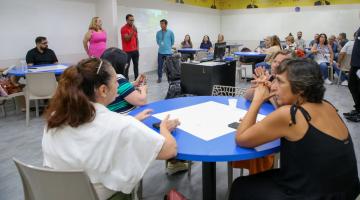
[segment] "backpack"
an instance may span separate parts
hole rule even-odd
[[[183,94],[181,88],[181,55],[179,54],[175,54],[166,58],[164,63],[163,68],[166,74],[169,84],[167,95],[166,95],[165,99],[175,98],[179,97],[194,96],[194,95],[187,94]]]
[[[174,55],[166,57],[165,62],[164,60],[163,68],[167,77],[169,83],[173,81],[175,81],[180,80],[181,74],[181,55],[179,54],[174,54]]]

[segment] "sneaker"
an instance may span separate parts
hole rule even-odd
[[[348,81],[346,80],[340,83],[342,84],[340,85],[344,86],[348,86]]]
[[[329,84],[329,85],[333,83],[331,82],[328,78],[324,80],[325,84]]]
[[[177,161],[173,162],[168,162],[167,164],[167,168],[166,170],[168,175],[172,175],[178,172],[185,171],[187,171],[189,167],[189,164],[187,162],[181,161]]]
[[[350,112],[344,113],[342,114],[346,117],[351,116],[354,116],[360,113],[360,112],[359,112],[356,110],[351,110]]]
[[[360,114],[356,114],[358,115],[350,116],[345,117],[346,119],[352,122],[360,122]]]
[[[161,79],[159,79],[158,78],[157,83],[161,83]]]

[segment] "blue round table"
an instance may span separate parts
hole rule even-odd
[[[251,148],[242,148],[235,144],[235,128],[234,132],[224,135],[209,141],[206,141],[192,135],[178,128],[173,131],[173,135],[177,141],[178,149],[177,159],[203,162],[202,172],[203,180],[203,200],[216,199],[216,162],[225,162],[232,161],[247,160],[262,157],[280,151],[280,141],[278,140],[265,144],[260,147],[255,149]],[[212,96],[197,96],[195,97],[184,97],[164,100],[152,103],[138,108],[129,113],[133,116],[146,109],[153,109],[155,114],[198,104],[210,101],[217,102],[228,105],[228,98],[233,98],[235,97]],[[250,107],[250,102],[241,97],[237,97],[237,107],[246,110]],[[274,109],[272,105],[265,102],[258,113],[265,115],[271,113]],[[159,130],[153,128],[152,125],[160,120],[151,116],[142,122],[159,133]]]
[[[28,66],[24,66],[20,68],[18,67],[14,67],[13,69],[9,70],[7,74],[12,76],[25,77],[26,74],[29,73],[41,73],[39,72],[31,72],[31,69],[33,69],[37,70],[42,68],[43,67],[48,67],[55,66],[59,65],[70,66],[69,64],[45,64],[43,65],[38,65]],[[64,69],[55,69],[51,70],[41,71],[42,72],[51,72],[55,74],[56,75],[60,75],[66,70]]]

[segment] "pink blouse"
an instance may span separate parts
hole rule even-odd
[[[91,36],[89,42],[89,46],[88,53],[90,57],[95,57],[100,58],[106,48],[106,41],[107,39],[106,32],[104,31],[95,32],[97,31],[91,31]]]

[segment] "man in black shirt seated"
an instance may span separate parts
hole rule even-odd
[[[53,50],[49,49],[48,46],[48,42],[46,37],[45,37],[40,36],[35,39],[36,47],[28,51],[26,57],[26,61],[28,66],[46,64],[57,64],[58,62],[57,58]]]

